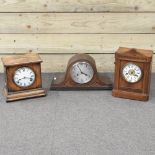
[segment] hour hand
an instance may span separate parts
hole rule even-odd
[[[19,79],[19,81],[23,79],[27,79],[31,80],[33,78],[26,77],[22,77],[24,78]]]
[[[89,75],[83,72],[81,73],[84,74],[86,76],[87,76]]]

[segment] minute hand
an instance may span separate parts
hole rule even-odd
[[[80,67],[78,65],[79,71],[80,69],[81,74],[83,74],[87,76],[89,75],[83,72],[82,71]]]
[[[19,81],[25,79],[32,79],[28,77],[24,77],[20,79],[19,80]]]

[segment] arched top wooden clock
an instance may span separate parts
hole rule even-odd
[[[121,47],[116,51],[115,56],[115,70],[114,87],[112,93],[113,96],[118,97],[126,98],[131,99],[146,101],[149,99],[150,82],[151,74],[151,65],[152,61],[153,51],[149,50],[147,50],[128,48]]]
[[[54,77],[51,84],[51,90],[81,90],[85,89],[89,90],[94,89],[112,89],[112,85],[111,80],[107,77],[103,75],[98,74],[97,72],[95,60],[90,56],[87,54],[77,54],[70,58],[70,59],[67,66],[66,72],[61,74]]]
[[[41,68],[41,63],[42,61],[38,54],[34,53],[29,53],[31,54],[27,54],[19,56],[7,56],[2,58],[3,66],[4,64],[5,82],[4,94],[6,98],[6,102],[24,99],[35,97],[44,96],[46,95],[46,93],[44,89],[42,89]]]

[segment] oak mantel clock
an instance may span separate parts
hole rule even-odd
[[[95,61],[90,55],[86,54],[77,54],[70,58],[70,59],[65,73],[63,73],[54,77],[52,81],[50,89],[53,90],[91,90],[95,89],[97,90],[112,89],[112,83],[110,79],[104,75],[101,75],[97,73],[97,70]]]
[[[12,101],[23,99],[31,98],[34,97],[45,96],[46,94],[45,90],[43,89],[42,88],[41,69],[41,63],[42,61],[38,54],[34,53],[30,53],[28,54],[27,54],[19,56],[7,56],[2,58],[3,66],[4,64],[5,80],[5,84],[4,93],[7,102]]]
[[[151,75],[151,65],[152,61],[153,51],[149,50],[136,49],[120,47],[116,52],[115,55],[115,72],[114,83],[114,87],[112,91],[112,95],[116,97],[138,100],[147,101],[149,98],[150,83]]]

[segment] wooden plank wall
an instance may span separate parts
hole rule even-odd
[[[20,54],[31,52],[39,52],[44,62],[42,65],[43,72],[47,72],[64,71],[68,60],[74,53],[89,53],[95,58],[97,65],[98,71],[114,71],[114,53],[119,46],[134,47],[155,50],[155,0],[79,0],[5,0],[1,0],[0,5],[0,57],[7,55]],[[155,73],[155,59],[154,57],[153,66],[153,70]],[[0,62],[0,72],[4,71]]]

